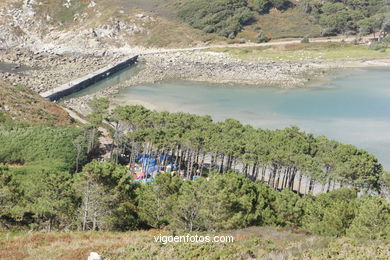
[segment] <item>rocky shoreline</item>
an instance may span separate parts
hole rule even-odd
[[[89,55],[76,53],[74,54],[59,54],[48,52],[36,52],[22,48],[16,49],[4,49],[0,51],[0,79],[10,82],[13,86],[21,85],[26,86],[38,93],[43,92],[80,77],[104,67],[109,63],[116,62],[124,57],[120,55]]]
[[[308,60],[302,61],[246,61],[234,58],[225,53],[200,50],[178,50],[170,52],[161,50],[140,55],[139,62],[143,65],[139,72],[129,80],[89,95],[64,101],[65,105],[79,112],[88,113],[87,102],[92,98],[109,97],[116,94],[119,89],[142,84],[159,82],[165,80],[185,80],[232,84],[245,84],[257,86],[277,86],[283,88],[301,87],[310,82],[323,79],[333,74],[332,71],[347,67],[386,66],[390,66],[390,60],[333,61],[333,62]],[[46,52],[35,52],[23,48],[11,50],[7,49],[0,53],[0,78],[14,85],[24,85],[39,93],[52,89],[104,67],[110,63],[114,63],[124,58],[124,54],[104,53],[97,55],[75,53],[61,54]]]
[[[85,112],[89,109],[86,103],[93,98],[108,97],[117,93],[119,89],[132,86],[149,83],[153,83],[165,80],[184,80],[199,81],[215,83],[244,84],[262,86],[276,86],[286,88],[301,87],[311,80],[323,77],[329,68],[318,63],[308,62],[275,62],[271,61],[255,62],[245,61],[233,58],[227,54],[223,53],[200,51],[188,51],[186,52],[157,53],[141,55],[139,59],[143,67],[137,75],[126,81],[111,87],[90,95],[72,99],[64,102],[67,106],[81,112]]]

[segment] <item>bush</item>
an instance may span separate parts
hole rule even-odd
[[[31,228],[41,230],[45,229],[47,230],[64,228],[72,224],[76,211],[76,201],[72,187],[72,182],[73,176],[65,171],[61,171],[61,162],[46,161],[35,164],[25,165],[19,168],[2,169],[0,164],[0,193],[6,195],[0,198],[1,205],[8,205],[0,213],[0,222],[7,222],[7,224],[16,225],[20,227],[26,227],[27,225]],[[9,192],[11,196],[8,196]]]
[[[253,9],[261,14],[263,14],[268,13],[270,9],[271,9],[273,5],[271,0],[254,0],[253,5]]]
[[[376,51],[380,51],[382,52],[386,51],[387,46],[388,45],[381,42],[372,42],[369,46],[369,48]]]
[[[306,203],[304,216],[302,221],[303,227],[316,234],[323,235],[340,236],[344,235],[354,218],[355,214],[356,198],[357,196],[355,191],[344,188],[342,189],[336,190],[326,194],[321,194],[312,200],[308,199]]]
[[[261,14],[263,14],[268,13],[271,8],[275,8],[278,10],[285,10],[293,6],[292,2],[291,2],[288,0],[254,0],[253,3],[253,9]]]
[[[301,41],[301,43],[309,43],[310,41],[308,37],[306,35]]]
[[[18,163],[22,164],[31,162],[47,160],[62,160],[66,165],[68,170],[72,170],[76,167],[77,161],[81,165],[87,162],[87,140],[84,136],[82,130],[72,127],[52,127],[42,126],[24,127],[17,126],[13,127],[0,127],[0,147],[2,148],[0,151],[0,162],[7,163]],[[76,146],[75,148],[74,140],[78,140],[81,150],[79,155]]]
[[[200,29],[207,33],[216,33],[222,36],[232,39],[242,30],[243,26],[249,24],[254,20],[254,16],[251,10],[248,8],[246,0],[216,0],[212,1],[206,0],[190,0],[182,5],[179,10],[178,15],[192,26],[198,29]]]
[[[264,33],[265,32],[260,32],[256,39],[257,44],[258,43],[262,43],[270,41],[270,38],[267,37]]]
[[[350,236],[361,239],[361,238],[375,240],[381,240],[390,241],[390,206],[388,202],[378,196],[371,197],[367,196],[359,200],[359,206],[357,210],[357,214],[350,227],[347,231],[347,234]]]

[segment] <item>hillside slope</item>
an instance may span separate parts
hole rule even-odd
[[[25,87],[17,86],[12,86],[8,83],[0,82],[0,120],[5,117],[16,121],[20,121],[30,123],[36,123],[52,125],[70,125],[72,121],[67,112],[60,107],[44,99],[33,91]]]
[[[202,45],[212,42],[225,42],[229,40],[215,33],[207,33],[191,26],[178,16],[181,7],[190,1],[188,0],[97,0],[6,0],[0,2],[0,47],[23,46],[41,50],[52,50],[56,52],[95,52],[99,50],[116,47],[124,51],[129,51],[141,47],[178,47]],[[254,19],[236,38],[242,41],[255,41],[260,30],[273,38],[313,36],[319,36],[321,32],[320,26],[313,23],[305,13],[299,8],[293,7],[285,11],[280,11],[273,9],[268,13],[255,15]]]
[[[144,1],[134,0],[127,1],[121,0],[104,0],[100,1],[86,0],[23,0],[7,0],[0,3],[0,48],[18,45],[40,50],[52,50],[58,52],[73,52],[77,51],[90,52],[115,47],[119,47],[130,50],[137,46],[159,47],[164,46],[180,46],[200,43],[211,39],[209,35],[192,28],[176,18],[175,9],[175,0],[164,1],[148,0]]]
[[[225,232],[217,235],[232,235],[235,239],[234,243],[158,243],[154,242],[154,236],[173,234],[162,230],[136,231],[122,233],[104,232],[73,233],[27,234],[20,234],[0,233],[0,259],[70,259],[75,260],[87,259],[90,252],[97,252],[106,259],[246,259],[355,259],[359,258],[370,259],[387,259],[390,255],[389,251],[385,248],[389,245],[375,241],[360,241],[344,238],[321,237],[299,233],[285,229],[277,229],[273,227],[254,227],[245,229]],[[214,234],[195,234],[190,235],[207,235],[211,236]]]

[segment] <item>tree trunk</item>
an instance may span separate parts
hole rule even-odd
[[[277,172],[277,176],[276,185],[275,183],[276,187],[274,188],[279,189],[279,185],[280,177],[282,170],[282,168],[280,168]]]
[[[83,231],[86,231],[87,222],[89,207],[89,200],[90,186],[90,181],[87,181],[87,188],[85,196],[84,206],[83,223]]]
[[[290,167],[287,167],[284,172],[282,182],[282,189],[286,188],[288,178],[289,178]]]
[[[223,153],[221,157],[221,162],[220,166],[219,173],[222,174],[224,169],[224,164],[225,156]]]
[[[92,230],[95,231],[97,230],[97,221],[96,210],[93,215]]]
[[[289,181],[289,189],[292,190],[293,190],[294,186],[295,177],[298,170],[295,166],[294,166],[292,170],[291,177]]]
[[[270,174],[270,175],[268,183],[271,187],[274,187],[275,179],[277,173],[278,167],[279,166],[274,165],[274,168],[272,174]],[[272,184],[271,182],[272,179]]]
[[[252,168],[252,172],[251,177],[252,180],[255,180],[256,169],[257,167],[256,168],[256,163],[255,163]]]
[[[202,158],[200,169],[200,175],[204,174],[203,173],[204,163],[205,160],[206,152],[204,152]]]
[[[299,176],[298,188],[297,192],[300,194],[301,194],[301,187],[302,177],[302,173],[300,173]]]
[[[267,167],[265,164],[262,168],[262,174],[261,181],[265,182],[265,176],[267,168]]]
[[[330,192],[331,180],[329,177],[327,188],[326,193],[329,193]]]
[[[309,187],[309,193],[313,191],[314,181],[314,179],[310,178]]]

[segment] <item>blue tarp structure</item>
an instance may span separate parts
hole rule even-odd
[[[156,165],[158,161],[153,157],[148,154],[140,154],[136,159],[136,163],[142,164],[143,169],[144,168],[143,172],[149,173],[153,173],[160,170],[164,170],[162,166],[158,166]],[[166,155],[160,155],[160,163],[165,162],[163,161],[170,163],[172,171],[173,170],[177,170],[178,168],[176,165],[172,164],[173,160],[172,156]]]
[[[157,161],[155,157],[151,156],[148,154],[141,154],[136,158],[136,162],[142,164],[145,162],[149,161],[147,160],[152,160]],[[173,161],[173,157],[170,155],[160,155],[159,157],[161,164],[165,159],[165,162],[170,163],[174,162]]]
[[[167,167],[166,172],[176,171],[180,169],[180,167],[178,165],[174,164],[170,163],[172,164],[168,164]]]
[[[149,182],[153,182],[153,179],[151,178],[147,178],[149,179],[135,179],[135,182],[139,182],[144,184]]]

